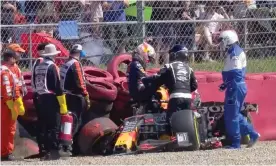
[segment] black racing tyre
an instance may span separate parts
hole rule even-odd
[[[173,132],[186,132],[188,133],[189,143],[192,143],[192,145],[186,148],[182,148],[185,150],[193,151],[201,149],[200,148],[200,136],[198,122],[196,117],[193,111],[191,110],[181,110],[183,111],[178,111],[173,113],[170,120],[171,122],[171,127]]]
[[[118,128],[116,124],[108,118],[102,117],[98,118],[96,118],[87,123],[80,131],[79,135],[78,136],[78,144],[80,152],[83,155],[89,155],[102,153],[100,151],[100,149],[96,148],[98,144],[100,144],[101,139],[109,135],[112,135],[117,129]]]
[[[196,120],[198,120],[200,137],[201,142],[202,142],[206,141],[204,140],[208,138],[208,127],[207,120],[208,122],[207,117],[207,115],[205,114],[201,114],[201,117]]]

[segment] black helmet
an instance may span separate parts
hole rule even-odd
[[[177,61],[188,61],[189,57],[188,59],[188,49],[183,45],[176,45],[171,49],[169,51],[169,60],[170,62]]]

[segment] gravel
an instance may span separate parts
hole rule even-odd
[[[212,165],[216,164],[225,165],[240,165],[244,164],[251,165],[276,165],[276,141],[268,141],[264,142],[257,143],[253,148],[247,148],[243,147],[242,149],[238,150],[219,149],[202,151],[186,152],[174,152],[152,153],[136,155],[115,156],[111,156],[105,157],[100,156],[74,157],[61,160],[43,162],[36,159],[34,160],[28,160],[13,162],[2,162],[1,165],[8,165],[12,164],[21,165],[54,165],[81,165],[89,164],[102,165],[144,165],[184,165]]]

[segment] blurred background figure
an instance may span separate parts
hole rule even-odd
[[[1,4],[1,25],[13,25],[14,23],[15,18],[15,14],[17,10],[15,3],[12,1],[2,1]],[[13,32],[13,28],[1,28],[1,42],[4,43],[11,43],[12,41],[13,36],[14,36]]]
[[[105,2],[101,1],[88,1],[86,0],[85,3],[85,10],[84,19],[82,19],[86,22],[99,23],[103,21],[103,15],[102,4]],[[93,38],[101,38],[101,25],[91,25],[93,26],[89,27],[90,33],[92,33]]]
[[[113,26],[108,25],[104,27],[103,32],[103,37],[110,48],[112,50],[114,54],[124,53],[126,52],[125,48],[128,41],[127,40],[127,25],[123,25],[121,24],[119,25],[111,25]],[[122,22],[126,21],[126,15],[124,10],[128,5],[128,0],[122,0],[118,1],[112,0],[107,0],[103,2],[103,7],[104,13],[103,11],[104,22]]]
[[[200,40],[200,44],[204,51],[205,50],[213,50],[218,49],[218,40],[217,40],[221,31],[227,29],[227,23],[214,22],[217,20],[228,19],[230,19],[224,8],[218,5],[219,4],[215,1],[208,1],[206,5],[205,6],[205,11],[200,13],[200,15],[199,19],[202,20],[211,20],[215,21],[213,22],[202,23],[200,27],[200,32],[201,36]],[[211,57],[210,55],[211,53],[207,51],[203,55],[202,59],[203,61],[207,61],[212,62],[215,57]]]

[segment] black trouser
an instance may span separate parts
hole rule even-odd
[[[87,104],[85,98],[81,95],[77,95],[69,93],[66,93],[66,100],[68,111],[72,112],[73,113],[77,116],[78,120],[80,119],[81,115],[81,113],[87,109]]]
[[[76,95],[67,93],[66,96],[66,101],[68,110],[76,115],[77,119],[76,121],[74,118],[74,123],[78,123],[79,124],[74,124],[73,135],[74,133],[73,140],[73,149],[74,153],[78,153],[78,145],[77,147],[78,139],[77,141],[78,135],[78,131],[81,126],[81,119],[82,112],[87,110],[87,105],[86,101],[84,97],[80,95]],[[65,150],[64,148],[65,151],[68,150],[69,146],[64,146]]]
[[[60,130],[60,112],[59,114],[60,107],[57,99],[55,95],[51,94],[45,94],[41,95],[38,95],[37,105],[38,104],[39,105],[39,109],[37,110],[38,122],[38,132],[37,141],[39,145],[39,147],[44,147],[45,152],[49,152],[52,150],[59,150],[59,138],[58,138]]]
[[[37,140],[39,148],[39,153],[43,152],[45,151],[44,142],[41,142],[41,138],[45,137],[44,136],[44,133],[39,132],[40,128],[39,129],[40,123],[41,123],[39,119],[38,118],[36,132],[37,133],[36,137],[37,135]],[[40,113],[41,114],[39,110],[39,105],[40,107],[38,97],[39,97],[37,93],[35,92],[34,91],[33,98],[33,104],[34,104],[37,115],[37,117]]]

